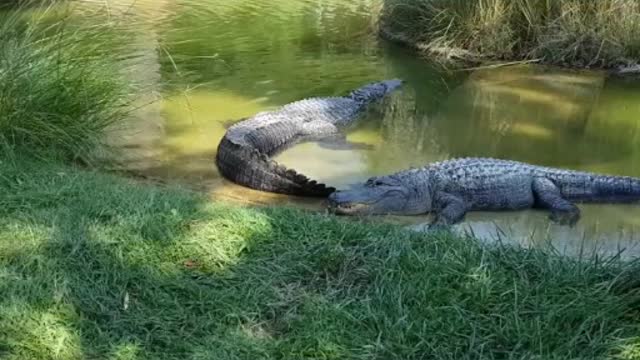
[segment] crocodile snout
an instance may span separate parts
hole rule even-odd
[[[350,200],[348,192],[336,191],[329,195],[328,200],[328,210],[333,213],[337,215],[352,215],[361,213],[369,207],[366,203],[355,202]]]

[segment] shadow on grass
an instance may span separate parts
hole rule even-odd
[[[0,357],[11,359],[25,358],[200,359],[346,359],[401,359],[558,358],[578,358],[617,353],[621,340],[638,334],[633,315],[637,296],[612,292],[609,285],[621,271],[619,266],[569,261],[539,253],[505,249],[485,251],[468,240],[442,235],[427,236],[407,233],[392,227],[341,222],[327,217],[283,209],[243,209],[207,202],[196,195],[180,190],[147,186],[101,175],[50,165],[1,163],[0,183]]]

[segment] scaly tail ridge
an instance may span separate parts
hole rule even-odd
[[[278,164],[267,156],[254,148],[244,147],[229,140],[225,136],[219,144],[216,159],[217,166],[221,174],[226,178],[234,182],[254,189],[289,195],[320,197],[325,197],[334,192],[335,188],[327,186],[283,166]]]
[[[621,176],[607,176],[597,175],[592,178],[592,189],[594,197],[594,202],[635,202],[640,201],[640,179],[638,178]]]

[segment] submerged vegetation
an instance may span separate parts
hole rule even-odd
[[[124,118],[127,110],[128,86],[122,79],[122,73],[111,53],[112,47],[106,45],[113,41],[109,24],[76,27],[52,6],[46,9],[26,9],[21,7],[3,12],[0,17],[0,47],[2,54],[0,58],[0,143],[7,148],[22,152],[30,152],[35,155],[87,162],[93,161],[104,143],[104,131]]]
[[[637,347],[637,308],[640,294],[623,285],[636,274],[633,265],[593,260],[578,261],[537,252],[505,248],[487,249],[468,239],[446,235],[422,235],[387,226],[350,223],[323,215],[314,215],[283,209],[245,209],[211,202],[193,193],[138,184],[93,172],[72,171],[67,167],[4,158],[0,165],[0,357],[6,359],[79,359],[83,358],[152,359],[214,358],[219,359],[420,359],[562,359],[618,357],[631,360]]]
[[[640,55],[640,2],[636,0],[604,0],[594,1],[572,0],[555,1],[543,0],[480,0],[476,1],[458,0],[386,0],[382,14],[382,29],[390,37],[407,42],[443,60],[460,59],[470,61],[495,60],[539,60],[545,63],[568,66],[610,68],[635,65]]]

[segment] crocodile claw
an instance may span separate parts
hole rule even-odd
[[[426,229],[429,232],[446,232],[451,230],[451,227],[452,226],[441,223],[432,223],[428,225]]]
[[[549,215],[549,219],[553,222],[559,225],[572,227],[576,225],[576,224],[580,218],[580,213],[573,211],[554,211]]]

